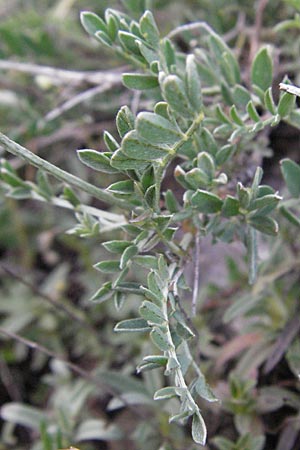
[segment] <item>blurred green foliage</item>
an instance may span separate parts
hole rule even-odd
[[[141,301],[132,293],[124,304],[120,296],[112,303],[93,304],[87,301],[94,292],[110,280],[108,273],[92,271],[92,264],[107,259],[108,255],[87,216],[78,216],[81,223],[74,228],[73,214],[27,199],[20,203],[4,196],[6,190],[1,187],[0,212],[0,250],[1,254],[0,309],[1,329],[9,334],[1,334],[0,389],[2,423],[0,449],[56,450],[73,444],[82,450],[132,448],[169,450],[195,448],[188,431],[167,420],[179,408],[175,398],[162,402],[153,402],[153,393],[165,387],[165,378],[160,371],[145,372],[137,377],[135,370],[143,358],[154,350],[145,335],[113,333],[114,324],[125,317],[134,317]],[[98,174],[78,162],[75,148],[104,148],[102,132],[106,129],[116,135],[114,117],[120,106],[127,104],[148,109],[152,96],[139,96],[117,82],[101,92],[79,97],[97,85],[84,79],[80,82],[39,72],[38,67],[46,66],[74,72],[101,71],[118,74],[125,61],[88,37],[80,24],[79,17],[81,9],[91,11],[103,18],[106,8],[131,9],[131,13],[137,20],[146,8],[153,9],[162,36],[169,33],[175,26],[203,19],[227,40],[241,64],[242,74],[249,86],[251,57],[266,43],[272,51],[275,104],[280,100],[276,82],[292,80],[295,84],[300,83],[299,50],[299,2],[290,0],[262,2],[203,0],[183,2],[70,0],[13,0],[8,4],[0,3],[0,130],[52,162],[100,187],[119,181],[114,174]],[[281,163],[284,182],[279,184],[285,198],[275,216],[280,228],[279,237],[265,236],[260,238],[258,248],[260,259],[258,280],[251,288],[248,284],[244,258],[236,254],[223,255],[221,249],[209,266],[210,246],[201,268],[216,266],[219,259],[227,260],[227,268],[206,280],[204,273],[200,296],[200,313],[192,320],[198,335],[193,350],[210,385],[223,404],[200,402],[209,432],[209,448],[224,450],[291,450],[299,446],[300,412],[299,389],[299,194],[299,165],[288,159]],[[266,127],[251,145],[245,142],[246,159],[238,161],[237,175],[243,165],[252,165],[251,154],[257,164],[265,163],[267,181],[277,189],[279,177],[270,157],[276,151],[288,151],[284,156],[293,158],[300,137],[292,129],[279,126],[272,135]],[[288,124],[299,129],[299,114],[289,112],[294,107],[288,94],[278,111]],[[187,29],[176,40],[177,51],[186,53],[195,47],[195,33]],[[12,157],[11,164],[21,178],[34,183],[36,171]],[[225,121],[239,123],[240,118],[235,110],[225,107],[218,115]],[[182,183],[193,183],[192,166],[177,178]],[[270,80],[264,81],[253,69],[252,82],[262,88],[270,84]],[[31,71],[25,74],[21,66],[1,66],[5,62],[32,64]],[[63,190],[62,183],[50,181],[54,194],[59,197]],[[90,240],[80,240],[74,235],[62,233],[73,226],[73,234],[90,234]],[[106,242],[121,239],[121,233],[111,231],[105,235]],[[260,122],[262,111],[250,108],[247,112]],[[135,282],[143,283],[146,272],[141,269]],[[208,203],[198,196],[195,201],[200,209]],[[264,101],[270,111],[274,101],[265,95]],[[88,194],[81,194],[80,202],[90,202]],[[274,139],[280,140],[280,148],[272,149]],[[230,154],[230,149],[225,147],[220,158]],[[268,61],[265,50],[262,68]],[[240,196],[249,192],[242,186]],[[102,206],[101,202],[94,201],[93,206]],[[169,202],[176,206],[174,199],[169,196]],[[259,23],[260,7],[264,13]],[[123,71],[131,72],[128,64]],[[229,216],[234,209],[230,203]]]

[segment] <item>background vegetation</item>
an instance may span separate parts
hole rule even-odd
[[[90,303],[89,299],[99,287],[109,280],[109,274],[93,270],[93,263],[107,259],[107,250],[100,244],[105,239],[92,231],[94,223],[83,222],[77,227],[72,212],[29,199],[20,201],[8,195],[6,162],[2,161],[2,181],[0,189],[0,311],[1,353],[0,366],[1,432],[0,449],[54,450],[75,445],[82,450],[109,449],[197,449],[190,436],[190,422],[184,427],[168,422],[169,413],[176,408],[176,399],[160,402],[153,401],[153,393],[167,385],[161,369],[137,374],[136,369],[144,356],[154,350],[145,334],[118,334],[113,331],[116,323],[125,317],[135,317],[140,301],[134,294],[121,308],[117,302]],[[148,109],[151,98],[123,87],[121,73],[133,70],[128,63],[89,37],[79,22],[80,10],[90,10],[103,18],[106,8],[131,9],[131,14],[138,20],[146,7],[152,9],[162,37],[179,25],[204,20],[220,34],[232,49],[240,64],[244,83],[249,86],[251,65],[255,55],[262,46],[269,45],[273,63],[273,93],[275,104],[279,101],[278,83],[284,80],[300,85],[299,54],[300,2],[296,0],[248,1],[203,0],[185,1],[154,1],[38,0],[0,2],[0,130],[38,155],[97,186],[105,187],[114,181],[114,175],[92,171],[78,160],[75,149],[86,148],[104,149],[103,132],[107,130],[116,136],[115,117],[121,105],[129,105],[134,112]],[[293,105],[295,113],[278,125],[267,127],[257,134],[249,149],[237,161],[236,178],[246,185],[251,184],[257,164],[264,168],[263,184],[269,184],[287,200],[275,214],[280,227],[279,236],[259,234],[259,273],[255,285],[249,285],[246,254],[243,245],[203,242],[200,261],[201,280],[197,314],[190,325],[196,335],[192,345],[195,358],[214,393],[223,402],[199,402],[208,430],[207,449],[232,450],[253,450],[266,449],[287,450],[300,448],[300,414],[299,375],[300,371],[299,266],[299,195],[297,182],[300,169],[296,166],[292,181],[285,186],[279,167],[281,158],[290,158],[299,163],[299,109]],[[197,37],[190,29],[175,37],[176,48],[183,53],[190,53],[197,45]],[[34,182],[36,170],[15,157],[9,162],[22,178]],[[171,189],[179,199],[182,191],[168,172],[164,189]],[[186,269],[186,282],[192,284],[193,267]],[[90,195],[82,193],[82,203],[91,204]],[[190,295],[183,304],[190,316]],[[117,238],[112,231],[105,235],[106,241]],[[62,185],[53,183],[54,192],[61,193]],[[91,206],[104,207],[103,202],[94,200]],[[136,276],[140,283],[145,273],[141,270]],[[89,239],[79,238],[86,233]]]

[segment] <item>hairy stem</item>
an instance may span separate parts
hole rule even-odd
[[[11,140],[6,136],[0,132],[0,143],[6,151],[28,162],[34,166],[47,172],[56,178],[73,186],[78,188],[78,189],[87,193],[94,197],[99,199],[111,205],[118,206],[122,208],[132,209],[132,205],[120,199],[116,198],[111,194],[102,189],[95,186],[59,168],[36,155],[26,148]]]

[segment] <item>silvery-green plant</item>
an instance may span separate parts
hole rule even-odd
[[[249,270],[249,283],[254,284],[257,276],[257,233],[277,236],[278,224],[271,215],[282,199],[273,188],[262,183],[263,172],[260,166],[251,172],[251,181],[243,164],[253,166],[252,155],[257,149],[256,139],[263,129],[277,125],[281,119],[300,128],[300,110],[296,107],[293,89],[286,88],[275,103],[272,90],[273,72],[271,50],[267,47],[260,48],[252,63],[250,79],[244,79],[237,59],[222,38],[205,23],[200,22],[192,29],[197,29],[197,44],[188,55],[177,48],[176,38],[187,29],[180,27],[162,38],[151,11],[146,11],[138,22],[118,11],[108,8],[103,19],[90,11],[81,13],[81,22],[86,31],[103,45],[123,58],[134,68],[123,76],[123,83],[130,90],[139,91],[147,107],[136,114],[127,106],[122,106],[116,117],[117,136],[104,132],[105,150],[82,149],[78,151],[79,160],[99,173],[112,174],[116,180],[104,190],[60,169],[0,134],[0,143],[5,150],[29,162],[38,168],[36,183],[23,181],[7,160],[1,161],[1,183],[9,196],[18,199],[32,198],[73,210],[79,223],[68,232],[82,237],[97,236],[107,232],[116,233],[117,238],[102,243],[106,250],[112,254],[111,259],[97,262],[94,268],[109,276],[110,280],[101,285],[90,300],[99,303],[112,299],[119,310],[129,294],[140,296],[141,304],[135,318],[125,318],[115,326],[115,332],[148,333],[157,351],[145,356],[138,367],[138,373],[162,367],[168,380],[166,386],[155,393],[154,398],[160,400],[175,397],[179,399],[179,409],[169,420],[183,423],[192,418],[192,437],[197,444],[205,445],[207,432],[197,401],[198,395],[209,402],[217,401],[190,349],[195,333],[188,316],[197,314],[199,255],[202,239],[206,236],[229,243],[236,240],[241,241],[247,249]],[[288,159],[282,162],[283,173],[292,196],[299,197],[299,166]],[[114,207],[113,212],[83,204],[73,188]],[[184,270],[189,261],[195,266],[192,295],[184,278]],[[64,193],[57,197],[46,174],[53,176],[64,183]],[[280,209],[291,222],[299,225],[299,220],[288,204],[282,203]],[[134,280],[134,272],[140,267],[147,272],[143,283]],[[164,186],[167,170],[172,170],[173,182],[165,191]],[[183,308],[182,298],[192,297],[188,311]]]

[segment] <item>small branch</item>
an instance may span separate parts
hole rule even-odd
[[[225,42],[229,42],[230,41],[239,35],[240,33],[245,31],[246,25],[246,15],[244,11],[240,11],[238,15],[236,25],[230,31],[223,35],[223,38]]]
[[[184,273],[185,267],[181,267],[176,273],[172,280],[172,287],[173,291],[179,310],[183,316],[189,326],[198,340],[199,340],[199,333],[197,329],[194,325],[191,319],[188,315],[184,307],[182,306],[181,301],[178,290],[178,282],[182,274]]]
[[[50,296],[46,294],[39,289],[33,284],[26,280],[21,276],[16,273],[0,262],[0,268],[11,277],[20,282],[24,285],[28,287],[33,293],[42,298],[54,308],[62,312],[70,318],[74,322],[76,322],[83,327],[89,330],[90,332],[95,333],[95,331],[87,321],[73,312],[63,304]]]
[[[257,51],[259,47],[260,40],[262,27],[263,18],[263,14],[268,2],[268,0],[258,0],[257,3],[255,20],[253,33],[250,40],[250,46],[249,59],[250,63],[252,62]]]
[[[99,199],[111,205],[120,206],[118,207],[132,209],[132,205],[120,199],[116,198],[110,193],[91,184],[59,168],[36,155],[24,147],[13,141],[0,132],[0,143],[4,148],[6,150],[16,156],[45,171],[61,181],[65,182],[89,194],[94,197]]]
[[[44,122],[49,122],[55,119],[67,111],[81,103],[85,102],[95,96],[108,90],[112,87],[113,83],[106,82],[101,85],[91,88],[80,93],[76,95],[48,113],[40,122],[40,126],[44,124]]]
[[[57,85],[57,82],[76,85],[84,83],[89,83],[98,85],[103,83],[118,84],[122,82],[122,74],[115,71],[77,71],[65,70],[53,67],[36,65],[37,64],[23,63],[6,60],[0,60],[0,70],[12,70],[29,74],[34,76],[41,75],[52,79]]]
[[[199,292],[200,272],[200,234],[198,230],[195,237],[195,248],[194,252],[195,256],[194,277],[193,289],[192,304],[192,316],[196,316],[196,311]]]
[[[171,31],[166,37],[170,39],[172,39],[185,32],[193,32],[198,31],[196,32],[203,31],[203,30],[207,31],[211,34],[215,34],[215,32],[206,22],[200,21],[199,22],[195,22],[188,24],[180,26]]]

